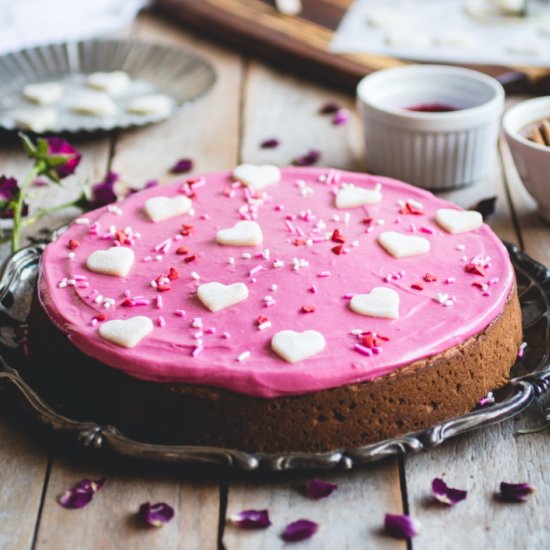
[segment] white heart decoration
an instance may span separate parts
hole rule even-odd
[[[281,177],[279,168],[273,165],[266,165],[258,166],[250,164],[243,164],[236,167],[233,171],[233,177],[245,185],[254,188],[257,192],[271,185],[280,181]]]
[[[395,319],[399,318],[399,304],[400,298],[398,292],[392,289],[385,287],[374,287],[370,293],[354,295],[349,304],[350,309],[356,313],[367,316],[381,318]]]
[[[58,82],[46,82],[40,83],[30,84],[24,87],[22,91],[24,97],[40,105],[48,105],[54,103],[62,96],[63,90],[62,84]]]
[[[128,74],[119,70],[118,71],[106,72],[98,72],[90,74],[87,78],[86,81],[87,86],[106,92],[113,96],[119,95],[123,93],[129,85],[131,80]]]
[[[483,223],[483,218],[480,212],[470,210],[466,211],[451,209],[438,209],[435,218],[438,225],[448,232],[453,234],[471,231],[480,227]]]
[[[379,243],[388,253],[397,258],[420,255],[430,251],[430,243],[426,238],[415,236],[407,236],[396,232],[391,231],[381,233],[378,238]]]
[[[107,321],[101,324],[99,330],[99,335],[103,338],[121,347],[128,348],[132,348],[136,346],[148,335],[153,331],[153,322],[148,317],[142,316],[137,316],[124,320],[115,320]]]
[[[144,209],[146,213],[153,222],[160,222],[186,213],[192,207],[192,201],[187,197],[181,195],[172,198],[168,197],[154,197],[149,199],[145,202]]]
[[[326,346],[326,342],[323,334],[315,330],[307,330],[301,333],[291,330],[282,330],[273,335],[271,342],[271,347],[274,352],[287,362],[291,363],[295,363],[311,357],[323,351]]]
[[[240,282],[228,285],[216,282],[210,282],[199,286],[197,290],[197,296],[206,308],[213,312],[216,312],[236,304],[248,298],[248,288],[244,283]]]
[[[366,189],[362,187],[358,187],[352,184],[346,184],[338,192],[336,196],[335,203],[336,207],[340,209],[349,208],[353,208],[365,205],[377,203],[382,200],[382,193],[376,189]]]
[[[233,227],[219,230],[216,235],[216,240],[218,244],[229,246],[254,246],[260,244],[263,239],[262,230],[258,223],[254,221],[238,221]]]
[[[125,277],[129,272],[134,262],[135,258],[133,250],[126,247],[120,246],[118,247],[112,247],[106,250],[97,250],[91,253],[87,258],[86,267],[91,271],[107,275]]]

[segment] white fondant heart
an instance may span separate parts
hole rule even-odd
[[[216,312],[236,304],[248,298],[248,287],[242,282],[226,285],[216,282],[211,282],[199,286],[197,290],[197,295],[203,305],[213,312]]]
[[[130,83],[130,78],[128,74],[119,70],[118,71],[106,72],[98,72],[90,74],[86,79],[86,83],[89,87],[104,91],[113,96],[119,95],[126,90]]]
[[[420,255],[430,251],[430,243],[426,238],[415,236],[408,236],[395,232],[390,231],[381,233],[378,238],[379,243],[388,253],[397,258]]]
[[[382,195],[380,191],[376,189],[367,189],[350,184],[346,184],[337,192],[335,203],[337,208],[341,209],[348,208],[352,208],[370,204],[379,203],[382,199]]]
[[[324,336],[320,332],[313,330],[307,330],[301,333],[291,330],[278,331],[272,338],[271,343],[272,350],[283,359],[290,363],[295,363],[313,356],[324,350],[326,343]]]
[[[142,316],[136,316],[126,320],[115,320],[107,321],[101,324],[99,329],[99,333],[101,337],[119,346],[126,348],[132,348],[139,344],[141,340],[151,333],[153,329],[153,322],[148,317]]]
[[[436,213],[436,221],[438,225],[448,232],[453,234],[471,231],[480,227],[483,223],[483,218],[480,212],[470,210],[466,211],[451,209],[439,209]]]
[[[254,221],[238,221],[233,227],[219,230],[216,235],[216,239],[218,244],[229,246],[254,246],[261,243],[263,239],[262,230],[258,223]]]
[[[172,198],[168,197],[154,197],[149,199],[145,202],[144,209],[146,213],[153,222],[160,222],[186,213],[192,207],[192,201],[187,197],[181,195]]]
[[[117,110],[117,107],[113,100],[106,94],[102,92],[84,92],[76,98],[71,105],[71,109],[76,112],[88,115],[99,116],[107,116],[113,113]]]
[[[135,256],[133,250],[126,247],[120,246],[118,247],[112,247],[107,250],[97,250],[90,254],[87,259],[86,266],[90,271],[107,275],[125,277],[129,272],[134,262]]]
[[[63,90],[61,83],[55,82],[46,82],[42,83],[38,83],[26,85],[23,89],[22,94],[23,92],[24,97],[38,104],[47,105],[54,103],[61,97]]]
[[[399,295],[395,290],[385,287],[374,287],[370,293],[355,295],[351,300],[349,306],[351,310],[358,314],[373,317],[395,319],[399,318]]]
[[[281,176],[279,168],[273,165],[266,165],[258,166],[250,164],[243,164],[236,167],[233,171],[234,178],[245,185],[253,188],[258,191],[262,190],[271,185],[280,181]]]

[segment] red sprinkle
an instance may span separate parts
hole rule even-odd
[[[182,226],[181,233],[183,236],[188,236],[192,234],[194,227],[191,225],[187,224],[183,224]]]
[[[341,243],[345,243],[346,240],[344,236],[339,229],[335,228],[332,234],[331,240],[334,242]]]
[[[424,289],[424,287],[419,283],[413,283],[412,285],[411,283],[411,288],[416,290],[420,290],[420,291]]]
[[[106,320],[107,317],[105,313],[101,312],[100,312],[93,318],[96,319],[98,321],[102,321]]]
[[[128,307],[132,306],[132,300],[130,298],[125,298],[121,304],[122,307]]]
[[[373,218],[371,217],[366,217],[362,219],[362,223],[365,224],[371,224],[373,222]]]
[[[263,315],[259,315],[257,319],[257,324],[260,325],[261,325],[269,320],[267,316]]]
[[[472,286],[482,289],[484,288],[484,284],[478,281],[476,281],[472,283]]]
[[[429,282],[434,282],[438,280],[438,277],[435,275],[431,273],[427,272],[423,277],[424,281]]]
[[[476,274],[481,276],[485,276],[485,270],[483,266],[479,264],[473,263],[468,263],[465,267],[465,271],[469,273]]]
[[[156,288],[158,292],[163,292],[170,291],[171,289],[171,287],[167,285],[157,285],[157,288]]]
[[[79,241],[70,239],[68,243],[68,248],[71,250],[73,250],[79,247],[80,245]]]
[[[423,209],[418,208],[413,205],[408,201],[406,201],[405,205],[399,209],[399,213],[402,214],[423,215],[424,213]]]
[[[311,305],[305,305],[301,307],[301,312],[306,313],[311,313],[315,312],[316,309],[315,306]]]
[[[305,245],[305,240],[300,238],[294,238],[293,241],[292,240],[294,246],[301,246]]]
[[[197,258],[197,256],[196,255],[192,255],[185,258],[184,259],[185,262],[188,263],[195,261]]]
[[[331,251],[335,254],[340,255],[344,253],[344,246],[343,244],[339,244],[331,249]]]
[[[184,255],[188,254],[189,251],[187,247],[183,246],[181,246],[176,250],[176,254],[180,255]]]
[[[381,347],[382,343],[389,341],[389,338],[373,332],[367,332],[363,334],[361,340],[362,344],[370,349],[374,348]]]
[[[171,267],[170,266],[169,272],[167,277],[171,280],[175,280],[179,278],[180,276],[178,272],[175,268]]]
[[[118,230],[116,233],[116,239],[121,244],[125,244],[127,236],[122,230]]]

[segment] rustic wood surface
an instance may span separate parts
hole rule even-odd
[[[322,502],[305,499],[300,487],[312,476],[304,473],[254,477],[124,460],[66,444],[38,429],[14,408],[3,392],[0,397],[0,549],[133,549],[180,548],[186,550],[284,548],[280,533],[288,522],[304,517],[320,522],[320,533],[298,547],[321,549],[359,548],[420,549],[548,548],[550,537],[550,433],[516,436],[517,428],[542,423],[542,407],[550,404],[548,396],[518,419],[462,436],[430,452],[387,461],[351,471],[316,474],[339,485],[338,492]],[[60,204],[77,195],[82,183],[100,181],[110,168],[121,174],[125,184],[140,188],[149,179],[169,180],[168,168],[181,156],[195,159],[195,173],[232,167],[239,161],[287,164],[313,147],[323,153],[323,164],[349,169],[363,169],[358,119],[345,126],[332,126],[328,118],[317,116],[318,107],[328,100],[338,101],[354,112],[354,98],[288,75],[186,33],[169,22],[148,14],[141,16],[131,31],[135,37],[189,47],[208,58],[215,66],[219,77],[212,93],[168,122],[142,129],[76,142],[85,157],[77,175],[70,178],[60,187],[37,187],[33,204]],[[498,196],[497,211],[489,223],[501,237],[518,244],[539,261],[550,265],[549,227],[535,214],[535,205],[520,183],[504,144],[491,177],[470,188],[445,194],[464,207],[492,194]],[[56,497],[83,477],[104,477],[107,485],[87,508],[77,511],[61,509]],[[423,524],[423,533],[409,544],[386,537],[381,530],[384,512],[409,513]],[[143,501],[166,501],[175,508],[175,520],[159,530],[142,528],[134,516]],[[444,476],[450,485],[470,490],[467,501],[449,510],[432,504],[429,485],[435,476]],[[227,516],[246,508],[268,508],[274,525],[262,532],[243,532],[226,521]],[[531,481],[538,491],[525,505],[506,505],[495,500],[494,495],[500,481]],[[21,177],[28,163],[16,144],[4,139],[0,146],[0,172]],[[56,227],[76,214],[69,209],[43,221],[41,227]],[[269,137],[281,138],[280,148],[262,151],[258,143]]]

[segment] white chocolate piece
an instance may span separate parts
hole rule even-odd
[[[108,95],[102,92],[85,92],[78,96],[71,104],[71,110],[78,113],[92,116],[105,117],[112,114],[116,111],[116,105]]]
[[[97,250],[90,254],[87,259],[86,266],[89,270],[94,272],[112,276],[125,277],[130,271],[135,259],[134,253],[132,249],[127,247],[120,246],[112,247],[107,250]]]
[[[128,104],[127,109],[129,113],[141,115],[164,115],[170,112],[174,104],[173,99],[165,95],[159,94],[150,95],[139,97],[133,100]]]
[[[257,222],[245,220],[236,223],[233,227],[219,230],[216,235],[216,240],[218,244],[228,246],[255,246],[261,243],[263,239],[263,234],[260,226]]]
[[[61,84],[57,82],[45,82],[43,83],[35,83],[24,86],[22,93],[25,98],[40,105],[49,105],[56,102],[62,96],[63,88]]]
[[[370,293],[355,295],[350,301],[349,306],[352,311],[361,315],[379,318],[399,319],[399,306],[400,298],[398,292],[390,288],[384,287],[374,287]]]
[[[153,322],[148,317],[142,316],[137,316],[124,320],[114,320],[103,322],[99,328],[99,335],[104,339],[121,347],[128,348],[133,348],[138,345],[141,341],[153,331]]]
[[[438,225],[446,231],[452,234],[462,233],[474,230],[482,226],[483,220],[481,213],[474,211],[465,211],[450,209],[438,209],[435,218]]]
[[[376,189],[368,189],[350,184],[345,184],[338,192],[336,196],[335,203],[336,207],[340,209],[351,208],[377,203],[382,200],[382,193]]]
[[[154,197],[149,199],[145,202],[144,209],[149,218],[155,223],[169,219],[184,214],[189,211],[192,206],[192,201],[187,197],[182,195],[171,198],[169,197]]]
[[[15,121],[18,127],[24,129],[39,133],[52,129],[55,125],[57,121],[57,113],[54,109],[46,108],[36,108],[18,112],[15,117]]]
[[[102,91],[112,96],[117,96],[122,94],[128,87],[131,80],[128,74],[122,71],[114,71],[110,72],[97,72],[89,75],[86,80],[86,86]]]
[[[323,334],[315,330],[307,330],[301,333],[291,330],[282,330],[273,335],[271,342],[271,347],[274,352],[287,362],[294,363],[301,361],[316,355],[323,351],[327,345]]]
[[[267,187],[280,181],[281,175],[279,168],[273,165],[263,165],[259,166],[250,164],[240,164],[233,171],[233,177],[244,185],[252,188],[257,191],[261,191]]]
[[[200,285],[197,290],[197,296],[206,308],[213,312],[216,312],[232,306],[245,300],[248,298],[248,289],[245,283],[240,282],[227,285],[216,282],[211,282]]]
[[[397,258],[400,258],[424,254],[430,251],[430,241],[422,237],[414,236],[408,236],[392,231],[381,233],[378,238],[379,244],[391,255]]]

